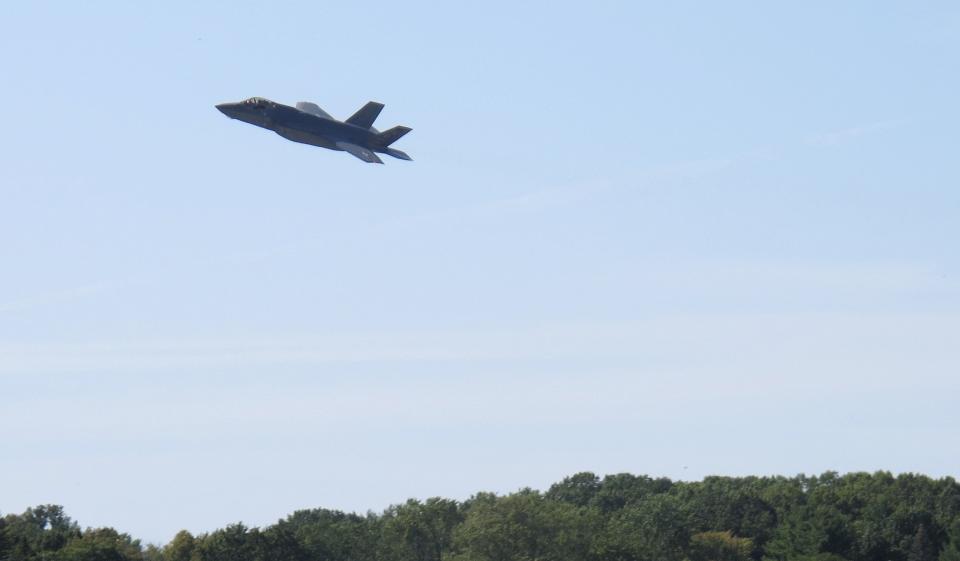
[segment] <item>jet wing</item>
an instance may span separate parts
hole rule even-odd
[[[344,122],[367,129],[371,127],[381,111],[384,107],[383,104],[371,101],[366,104],[349,118]]]
[[[336,143],[337,147],[366,162],[371,163],[383,163],[381,159],[372,151],[367,148],[347,142],[341,141]]]
[[[301,111],[307,113],[323,118],[328,119],[333,119],[333,117],[327,113],[314,103],[308,102],[296,102],[296,108]]]

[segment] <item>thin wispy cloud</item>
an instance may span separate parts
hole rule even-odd
[[[0,313],[26,311],[37,308],[55,306],[106,294],[124,286],[125,282],[119,281],[105,281],[45,292],[0,303]]]
[[[807,138],[808,144],[819,146],[837,146],[843,144],[849,143],[861,138],[894,130],[908,125],[911,121],[904,119],[889,119],[866,124],[837,129],[832,131],[812,135]]]

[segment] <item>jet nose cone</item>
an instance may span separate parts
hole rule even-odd
[[[222,103],[215,106],[220,112],[229,117],[234,118],[237,112],[237,103]]]

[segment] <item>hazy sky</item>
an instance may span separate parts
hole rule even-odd
[[[576,471],[647,473],[691,480],[710,474],[761,474],[885,469],[957,476],[960,379],[960,10],[955,2],[839,2],[416,2],[16,2],[4,7],[0,25],[4,83],[0,168],[0,513],[43,503],[60,503],[83,525],[110,525],[152,542],[167,542],[180,527],[201,533],[235,521],[265,525],[299,508],[381,509],[407,498],[544,487]],[[387,103],[377,126],[409,125],[414,131],[396,145],[416,159],[369,166],[347,155],[296,144],[220,115],[213,105],[256,95],[287,103],[309,99],[342,119],[370,99]]]

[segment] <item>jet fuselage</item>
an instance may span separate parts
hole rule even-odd
[[[243,103],[226,103],[215,106],[225,115],[272,131],[289,140],[336,150],[343,150],[335,145],[338,140],[360,145],[368,145],[374,140],[375,134],[370,130],[346,123],[313,115],[283,104],[263,101],[260,105]]]

